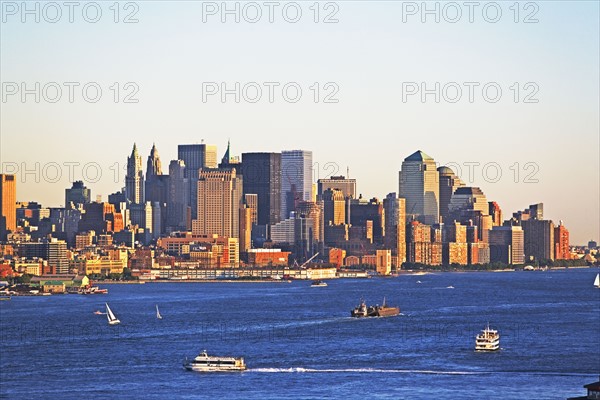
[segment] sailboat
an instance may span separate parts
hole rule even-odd
[[[120,320],[116,318],[116,317],[112,311],[109,307],[107,303],[105,303],[106,307],[106,312],[108,320],[109,325],[115,325],[120,324]]]
[[[594,286],[597,288],[600,288],[600,273],[598,273],[596,277],[594,282]]]
[[[158,306],[157,304],[156,306],[156,315],[157,319],[162,319],[162,317],[159,311]]]

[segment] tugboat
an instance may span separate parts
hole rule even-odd
[[[204,349],[200,354],[191,361],[185,360],[183,364],[184,368],[189,371],[206,372],[220,372],[243,371],[247,369],[243,358],[209,356]]]
[[[364,317],[383,317],[394,316],[399,315],[400,311],[400,307],[387,307],[385,297],[382,304],[384,305],[367,306],[363,299],[361,303],[351,311],[351,317],[361,318]]]
[[[500,348],[499,344],[500,336],[497,330],[490,329],[488,322],[487,327],[480,332],[476,337],[476,351],[496,351]]]

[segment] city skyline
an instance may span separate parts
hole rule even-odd
[[[593,228],[587,230],[593,236],[586,237],[584,233],[575,229],[567,217],[560,215],[553,216],[552,208],[547,205],[552,205],[552,201],[537,197],[533,200],[521,201],[520,196],[516,198],[513,196],[510,203],[517,204],[514,209],[507,208],[502,198],[506,198],[501,194],[496,197],[487,196],[489,201],[496,201],[500,206],[503,211],[505,219],[508,219],[511,214],[523,208],[528,204],[533,204],[538,202],[542,202],[546,204],[546,216],[558,225],[559,221],[563,221],[570,228],[571,236],[571,240],[573,244],[584,244],[591,240],[598,240],[594,232]],[[44,195],[51,198],[59,197],[52,193],[44,192],[37,197],[25,199],[20,198],[20,193],[22,186],[27,185],[20,182],[19,174],[16,174],[17,192],[17,202],[26,202],[30,201],[37,202],[46,207],[64,207],[64,190],[70,188],[60,186],[59,191],[62,198],[59,203],[47,203],[43,201]],[[122,163],[125,167],[122,176],[122,184],[116,183],[112,185],[112,189],[109,189],[109,193],[97,193],[95,189],[97,184],[85,182],[84,183],[91,192],[91,198],[94,202],[100,194],[102,196],[101,201],[107,201],[108,195],[112,193],[118,192],[122,189],[127,187],[126,179],[128,160],[132,157],[125,155],[126,161]],[[396,187],[380,193],[365,193],[360,189],[363,183],[356,178],[357,195],[367,199],[375,197],[382,201],[389,192],[397,191],[399,178],[400,166],[396,174]],[[138,161],[142,167],[139,171],[144,176],[143,161],[146,153],[152,155],[156,152],[165,153],[170,153],[167,151],[163,151],[160,146],[153,141],[147,152],[143,148],[141,150],[136,141],[133,145],[135,152],[139,152]],[[218,146],[203,143],[199,143],[194,145],[186,145],[178,144],[174,147],[189,146],[206,148],[210,148],[213,154],[211,165],[215,164],[215,153],[218,160],[221,152]],[[484,193],[488,194],[488,185],[494,186],[494,182],[487,182],[484,178],[480,184],[475,183],[470,184],[468,180],[463,180],[462,177],[455,173],[456,177],[462,180],[462,183],[468,187],[483,187]],[[434,157],[431,157],[434,161],[437,168],[445,167],[453,169],[457,164],[460,168],[461,162],[451,161],[448,166],[441,163]],[[410,156],[420,152],[429,157],[424,150],[417,150],[409,153],[405,156],[398,157],[403,161]],[[330,176],[319,178],[315,170],[313,174],[315,178],[312,183],[316,185],[319,179],[328,179]],[[342,175],[345,171],[338,167],[336,170],[338,175]],[[236,153],[232,153],[231,157],[247,152],[243,151]],[[145,176],[140,185],[143,190],[146,177]],[[318,161],[314,161],[312,166],[321,165]],[[161,160],[167,164],[166,159],[161,156]],[[168,175],[168,171],[163,171],[164,176]],[[469,161],[461,163],[469,166]],[[52,186],[57,186],[61,183],[53,183]],[[110,188],[109,184],[106,184],[105,188]],[[476,167],[471,163],[470,168]],[[178,158],[174,158],[169,161],[174,161]],[[441,208],[438,214],[442,215]],[[438,172],[438,182],[440,176]],[[261,151],[256,153],[265,153]],[[407,215],[410,214],[407,209]],[[438,196],[438,204],[440,199]],[[577,240],[578,237],[582,239]]]

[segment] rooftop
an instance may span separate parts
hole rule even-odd
[[[423,152],[419,150],[414,153],[406,158],[405,159],[404,161],[433,161],[433,158]]]

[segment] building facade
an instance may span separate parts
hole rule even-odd
[[[408,157],[404,159],[399,176],[399,197],[406,198],[406,213],[413,216],[423,223],[428,224],[436,224],[439,220],[439,176],[434,159],[421,151],[417,151]]]

